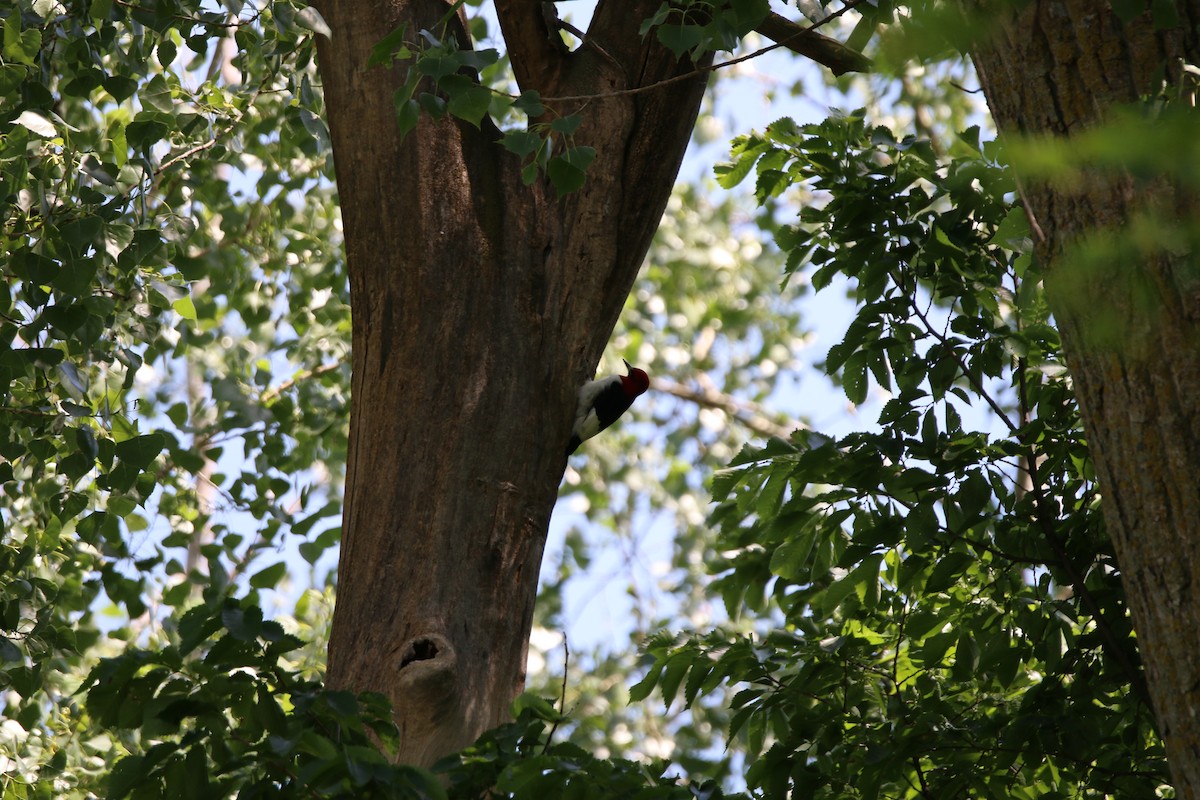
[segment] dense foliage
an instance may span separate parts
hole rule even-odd
[[[562,540],[552,543],[537,615],[529,694],[517,700],[513,721],[430,773],[390,764],[393,730],[384,700],[322,690],[348,408],[349,307],[312,35],[325,27],[315,12],[286,1],[215,9],[194,1],[22,0],[5,11],[0,80],[0,187],[4,288],[0,293],[0,772],[5,797],[480,796],[714,797],[743,790],[770,797],[1162,796],[1170,791],[1072,390],[1003,151],[960,123],[969,107],[945,77],[964,72],[961,59],[839,85],[869,109],[806,125],[785,118],[737,140],[717,179],[730,190],[753,175],[755,192],[714,196],[704,182],[679,186],[611,347],[657,376],[639,419],[592,441],[565,477]],[[493,113],[536,181],[540,169],[565,192],[582,180],[589,153],[568,156],[578,116],[522,132],[518,117],[538,100],[485,94],[455,72],[466,65],[504,89],[504,56],[467,56],[435,35],[401,31],[381,44],[378,60],[409,59],[445,85],[395,98],[401,125],[418,112],[451,113],[474,125]],[[822,362],[853,407],[882,407],[876,426],[841,438],[798,427],[786,397],[808,352],[800,299],[812,290],[840,296],[849,288],[855,320]],[[644,29],[682,53],[736,45],[767,5],[745,1],[716,14],[660,12]],[[629,597],[633,645],[593,642],[559,666],[555,646],[585,613],[578,596],[599,594],[610,579]],[[889,3],[877,3],[861,30],[894,21]],[[648,540],[667,527],[666,555]]]
[[[976,131],[966,132],[953,159],[938,159],[927,143],[867,125],[860,113],[800,128],[786,118],[734,143],[734,160],[718,170],[727,183],[755,173],[760,201],[800,184],[826,201],[806,204],[775,236],[793,271],[808,266],[818,289],[838,273],[853,276],[858,312],[842,341],[830,349],[824,368],[840,375],[849,400],[862,403],[872,381],[889,394],[876,430],[834,440],[813,431],[745,450],[712,482],[723,562],[715,567],[725,606],[758,620],[750,634],[717,631],[690,637],[655,636],[648,648],[654,663],[634,697],[657,685],[669,701],[681,691],[689,704],[719,684],[737,687],[729,733],[743,736],[753,761],[746,781],[771,797],[793,788],[813,797],[1089,796],[1153,797],[1167,777],[1112,554],[1099,511],[1099,498],[1065,367],[1029,247],[1023,211],[1008,204],[1014,188],[997,164],[995,147],[979,148]],[[980,430],[963,422],[982,409],[993,424]]]
[[[9,795],[66,796],[93,786],[117,764],[116,784],[165,773],[179,780],[245,753],[162,747],[168,729],[193,716],[178,706],[158,718],[169,697],[230,708],[280,685],[266,677],[277,661],[312,681],[323,646],[311,627],[324,625],[328,602],[307,594],[289,628],[312,642],[303,650],[272,621],[218,632],[207,623],[189,631],[183,620],[258,619],[265,591],[285,586],[290,568],[279,552],[285,544],[313,564],[336,543],[337,479],[344,465],[348,324],[333,191],[326,175],[327,145],[304,10],[285,2],[235,14],[194,3],[20,2],[5,9],[0,144],[4,289],[0,294],[0,444],[4,534],[0,550],[0,686],[4,691],[4,773]],[[258,680],[214,682],[223,644],[261,645]],[[110,709],[100,698],[112,684],[129,688]],[[225,607],[231,594],[241,598],[236,612]],[[204,742],[199,725],[187,735]]]

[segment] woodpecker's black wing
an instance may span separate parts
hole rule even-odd
[[[632,405],[633,399],[627,394],[621,381],[617,380],[603,388],[596,396],[593,407],[599,424],[596,432],[602,431],[616,421]]]
[[[619,376],[611,377],[590,382],[580,389],[579,403],[573,432],[567,448],[567,456],[574,452],[582,442],[592,437],[612,424],[631,406],[633,399],[626,392]]]

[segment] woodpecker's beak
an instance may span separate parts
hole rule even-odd
[[[623,359],[623,362],[626,368],[628,373],[633,369],[627,360]]]

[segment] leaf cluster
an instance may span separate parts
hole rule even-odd
[[[733,161],[717,170],[727,186],[754,175],[759,202],[801,199],[796,222],[781,224],[776,237],[792,277],[803,271],[818,290],[846,275],[859,312],[824,364],[854,403],[863,403],[873,381],[886,398],[877,428],[835,440],[811,431],[746,449],[712,482],[722,558],[713,568],[728,610],[757,619],[757,633],[654,638],[645,649],[651,663],[633,698],[659,688],[668,704],[679,695],[689,705],[718,689],[732,690],[730,732],[749,748],[748,784],[766,796],[871,797],[1155,795],[1168,777],[1160,740],[1155,732],[1110,543],[1105,535],[1091,463],[1020,210],[1010,207],[1011,189],[992,148],[980,148],[975,130],[963,133],[955,157],[940,160],[926,143],[869,127],[859,112],[800,127],[785,119],[735,143]],[[992,424],[976,427],[963,420],[982,417]]]
[[[341,508],[327,493],[344,463],[344,436],[326,435],[345,423],[349,318],[341,266],[331,255],[337,243],[336,209],[325,173],[328,141],[313,80],[311,17],[289,1],[215,10],[197,3],[111,3],[101,2],[21,2],[3,12],[5,56],[0,68],[0,248],[5,254],[0,309],[0,481],[4,507],[0,562],[0,676],[5,715],[20,732],[19,760],[7,763],[20,786],[48,787],[64,797],[95,774],[112,749],[109,738],[89,733],[67,700],[98,656],[159,640],[161,619],[192,606],[203,591],[217,604],[239,580],[251,597],[287,584],[284,562],[258,562],[287,532],[305,537],[301,553],[313,565],[337,542],[329,521]],[[217,519],[220,513],[245,515],[235,531]],[[228,475],[226,450],[246,464]],[[237,53],[221,57],[226,39]]]
[[[720,800],[725,797],[744,796],[727,794],[711,781],[684,783],[671,774],[670,764],[664,759],[643,763],[617,758],[603,759],[573,743],[552,741],[555,728],[565,719],[549,702],[535,695],[525,693],[516,700],[513,707],[514,721],[486,733],[474,744],[459,754],[447,758],[434,767],[449,780],[450,798],[509,797],[623,798],[641,800]]]
[[[280,664],[280,657],[303,644],[251,604],[229,600],[221,604],[195,606],[181,617],[171,645],[155,650],[133,649],[99,662],[78,691],[86,696],[84,708],[95,726],[124,735],[119,749],[128,752],[114,763],[107,779],[106,796],[113,798],[184,797],[342,797],[433,798],[445,796],[432,774],[412,767],[396,766],[387,753],[398,738],[388,701],[378,695],[328,691]]]
[[[709,52],[734,50],[742,39],[759,25],[771,11],[767,0],[685,0],[685,2],[662,3],[652,16],[642,22],[638,33],[643,36],[653,32],[658,41],[672,51],[677,58],[687,57],[694,62],[698,62],[702,55]]]
[[[514,97],[493,86],[504,78],[505,61],[495,48],[477,49],[462,46],[453,35],[437,35],[426,28],[419,31],[415,39],[408,38],[408,26],[402,25],[377,42],[368,63],[372,66],[391,66],[395,61],[412,62],[405,72],[404,82],[395,92],[393,98],[400,137],[406,137],[416,126],[422,113],[439,120],[449,114],[479,129],[485,120],[503,120],[516,114],[529,121],[524,129],[510,129],[501,133],[500,143],[522,160],[521,178],[528,186],[544,174],[560,196],[580,189],[596,153],[593,147],[575,144],[573,137],[583,120],[578,113],[559,115],[543,104],[539,91],[527,90]]]

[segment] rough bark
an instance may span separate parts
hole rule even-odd
[[[329,650],[329,686],[383,692],[395,702],[403,762],[427,765],[505,720],[510,702],[522,686],[537,579],[547,527],[563,468],[576,389],[598,362],[669,195],[706,83],[702,73],[645,93],[612,95],[561,110],[582,109],[586,120],[576,139],[599,151],[584,189],[559,201],[546,183],[522,186],[515,158],[498,145],[496,130],[425,117],[402,143],[397,136],[392,100],[405,66],[366,68],[372,46],[402,22],[412,31],[434,27],[450,6],[438,0],[324,0],[318,7],[334,34],[319,52],[343,215],[353,314],[353,408],[337,601]],[[695,70],[636,31],[658,2],[600,2],[583,48],[567,54],[542,16],[541,4],[497,1],[518,80],[547,97],[594,95],[650,85]]]
[[[1200,513],[1200,285],[1194,233],[1188,247],[1169,247],[1155,240],[1132,248],[1128,235],[1140,216],[1150,214],[1170,225],[1197,225],[1196,191],[1165,176],[1149,177],[1128,172],[1096,172],[1073,186],[1026,183],[1026,202],[1041,236],[1037,243],[1051,305],[1058,321],[1102,489],[1105,518],[1117,554],[1160,731],[1164,737],[1178,797],[1200,799]],[[1094,0],[1041,0],[996,19],[992,34],[973,56],[1000,132],[1071,137],[1106,121],[1117,105],[1135,103],[1180,80],[1180,60],[1200,63],[1200,1],[1178,1],[1179,24],[1159,30],[1148,12],[1124,24],[1105,3]]]

